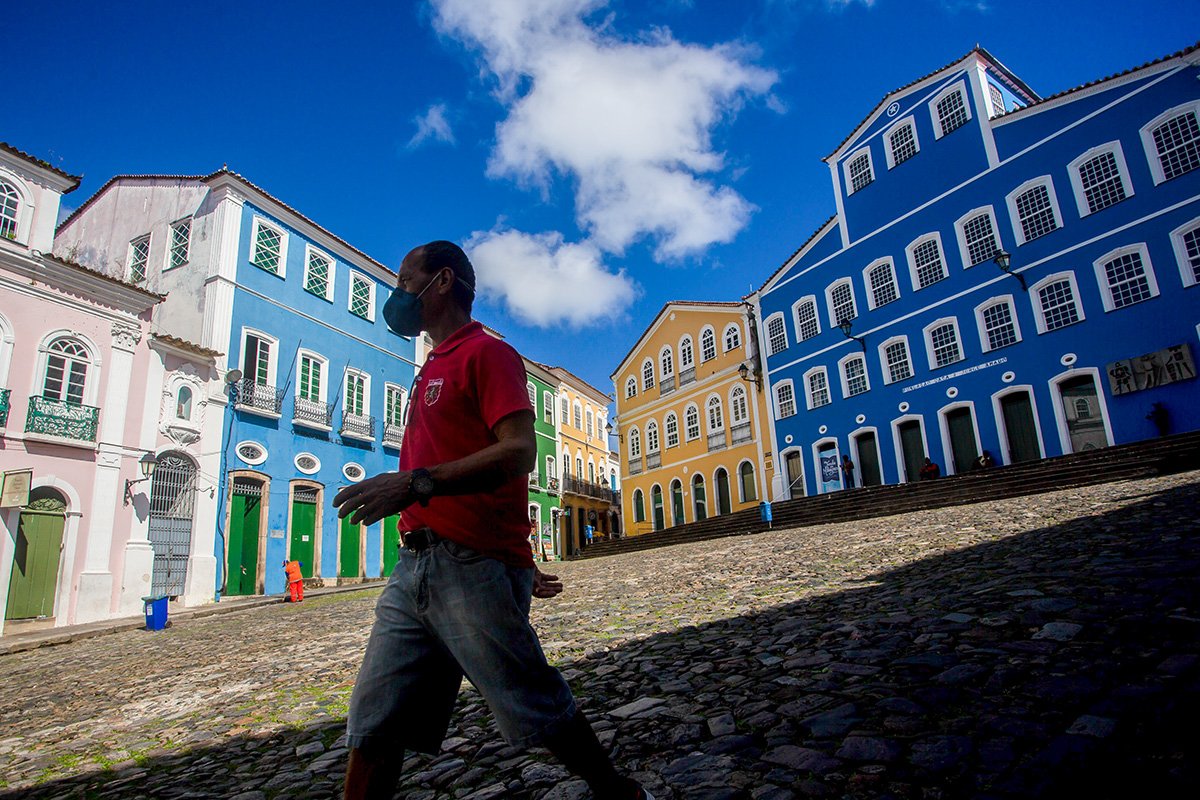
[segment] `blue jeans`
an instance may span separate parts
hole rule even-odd
[[[533,569],[512,567],[443,538],[422,552],[401,549],[399,560],[376,606],[376,618],[352,695],[347,725],[349,747],[397,746],[434,755],[441,748],[464,673],[485,699],[505,740],[512,745],[535,745],[553,736],[555,727],[574,716],[576,708],[570,689],[558,671],[549,665],[528,619],[532,591]]]

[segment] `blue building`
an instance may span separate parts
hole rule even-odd
[[[927,457],[946,474],[964,473],[985,449],[998,465],[1053,456],[1200,428],[1200,395],[1192,352],[1200,329],[1200,88],[1195,48],[1044,99],[985,50],[979,49],[885,97],[824,161],[829,165],[836,212],[753,294],[774,416],[772,447],[781,466],[772,491],[777,499],[841,489],[847,480],[839,466],[848,456],[856,486],[916,480]]]
[[[189,415],[193,427],[158,458],[178,474],[163,482],[170,502],[149,502],[174,514],[173,525],[159,525],[164,542],[151,541],[157,550],[213,525],[214,592],[221,596],[284,592],[283,559],[300,560],[305,576],[336,584],[384,575],[396,561],[394,519],[363,528],[338,520],[330,501],[340,487],[396,466],[408,391],[415,373],[413,341],[390,332],[379,313],[395,281],[394,272],[239,175],[224,169],[207,176],[118,176],[60,225],[54,249],[167,296],[155,313],[152,328],[214,356],[217,375],[197,401],[204,407]]]

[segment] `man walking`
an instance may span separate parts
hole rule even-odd
[[[402,262],[396,290],[382,309],[390,329],[406,337],[428,332],[434,345],[412,389],[398,472],[376,476],[341,490],[334,500],[341,517],[365,525],[401,512],[401,560],[377,603],[375,621],[351,701],[347,726],[349,751],[345,798],[392,798],[406,749],[435,755],[447,730],[461,678],[465,674],[485,698],[505,739],[511,744],[546,747],[589,785],[598,800],[653,800],[642,788],[616,771],[560,674],[547,662],[528,618],[531,596],[551,598],[563,590],[556,577],[536,570],[528,542],[527,477],[536,461],[536,442],[522,359],[512,347],[488,335],[470,316],[475,289],[475,271],[461,247],[441,240],[413,249]]]

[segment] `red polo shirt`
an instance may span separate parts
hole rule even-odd
[[[511,413],[533,411],[527,393],[524,364],[519,354],[509,345],[487,334],[480,323],[472,320],[432,350],[414,383],[399,460],[400,470],[430,467],[465,457],[498,442],[492,428]],[[416,503],[401,513],[401,531],[429,527],[439,535],[514,566],[533,567],[529,536],[527,476],[522,473],[492,492],[469,495],[433,497],[425,508]]]

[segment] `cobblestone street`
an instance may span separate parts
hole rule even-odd
[[[556,600],[535,602],[535,627],[618,760],[660,798],[869,798],[1184,797],[1200,786],[1197,714],[1200,709],[1200,472],[998,502],[694,544],[555,566],[568,591]],[[339,795],[346,754],[341,740],[348,697],[368,632],[378,588],[185,621],[160,633],[132,631],[0,657],[0,797],[331,798]],[[503,746],[478,695],[465,686],[449,737],[439,757],[409,756],[400,797],[574,800],[591,796],[542,751],[520,752]]]

